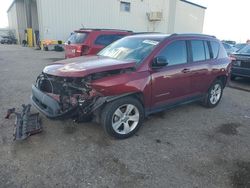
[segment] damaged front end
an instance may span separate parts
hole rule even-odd
[[[40,110],[45,115],[50,118],[73,118],[77,121],[81,121],[92,114],[98,108],[105,103],[107,97],[102,96],[102,94],[92,89],[89,83],[93,78],[90,76],[83,78],[60,77],[43,73],[39,75],[36,81],[36,84],[32,86],[32,94],[31,98],[34,106]]]

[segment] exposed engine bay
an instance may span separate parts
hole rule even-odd
[[[40,75],[39,75],[36,82],[36,86],[40,91],[44,92],[48,95],[57,100],[60,106],[61,110],[61,112],[64,112],[71,108],[73,108],[77,106],[78,105],[82,106],[86,106],[88,102],[89,103],[90,103],[90,99],[95,98],[91,95],[93,95],[91,87],[89,86],[85,80],[86,79],[78,78],[65,78],[48,75],[44,73]]]
[[[77,121],[82,121],[90,114],[106,102],[107,97],[103,96],[103,94],[97,91],[91,87],[91,81],[114,75],[124,73],[128,71],[128,69],[124,69],[122,70],[115,70],[97,73],[92,74],[87,76],[83,78],[61,77],[51,75],[44,73],[40,74],[37,78],[35,86],[32,87],[32,92],[33,94],[32,99],[35,104],[40,110],[42,109],[46,116],[53,118],[61,116],[66,117],[73,117]]]

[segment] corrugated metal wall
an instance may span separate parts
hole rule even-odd
[[[25,30],[27,26],[26,17],[26,13],[24,4],[24,0],[16,0],[10,8],[8,12],[8,14],[9,28],[15,30],[16,32],[16,36],[18,40],[19,43],[23,40],[25,39]]]
[[[37,0],[38,12],[39,27],[41,39],[49,39],[66,40],[70,33],[74,30],[82,27],[95,28],[109,28],[124,29],[136,31],[154,31],[167,32],[168,20],[168,8],[169,0],[125,0],[131,3],[131,12],[124,12],[120,11],[120,0]],[[163,20],[159,22],[153,23],[149,22],[147,18],[146,13],[152,11],[163,11]]]
[[[13,6],[9,12],[10,25],[18,25],[16,27],[19,34],[20,41],[26,38],[24,31],[27,27],[27,11],[24,2],[31,2],[31,13],[32,21],[33,30],[39,30],[40,34],[40,39],[52,39],[65,41],[72,31],[82,27],[91,28],[108,28],[132,30],[138,32],[152,31],[169,33],[178,32],[202,32],[204,19],[205,10],[201,8],[179,0],[16,0]],[[153,22],[148,21],[147,14],[145,13],[159,11],[163,13],[163,17],[161,21]],[[131,2],[131,11],[129,12],[120,11],[120,1]],[[17,22],[12,18],[16,17]]]
[[[16,3],[17,16],[18,30],[20,42],[25,39],[25,29],[27,28],[26,11],[24,4],[24,0],[16,0],[16,1],[15,5]]]
[[[185,2],[179,1],[177,1],[176,11],[175,20],[174,32],[183,32],[183,31],[187,32],[202,33],[203,31],[203,26],[205,13],[205,9],[195,6]]]
[[[35,0],[31,1],[31,11],[32,23],[32,27],[33,31],[38,30],[39,30],[38,17],[37,9],[37,5]]]
[[[9,29],[14,30],[15,30],[16,37],[19,41],[18,26],[17,19],[16,4],[13,4],[12,7],[11,6],[8,12],[8,17]]]

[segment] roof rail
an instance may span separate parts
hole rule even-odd
[[[179,35],[184,36],[204,36],[209,37],[216,38],[216,36],[204,34],[194,33],[175,33],[170,36],[175,36]]]
[[[165,33],[157,32],[134,32],[133,35],[146,34],[163,34]]]
[[[177,36],[179,34],[176,33],[172,33],[174,34],[170,34],[170,36]]]
[[[117,29],[113,29],[99,28],[81,28],[78,30],[88,30],[101,31],[106,31],[104,30],[111,31],[119,31],[130,32],[134,32],[130,30],[127,30]]]

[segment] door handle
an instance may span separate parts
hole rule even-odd
[[[191,72],[190,71],[190,69],[184,68],[186,69],[184,69],[180,72],[185,73]]]

